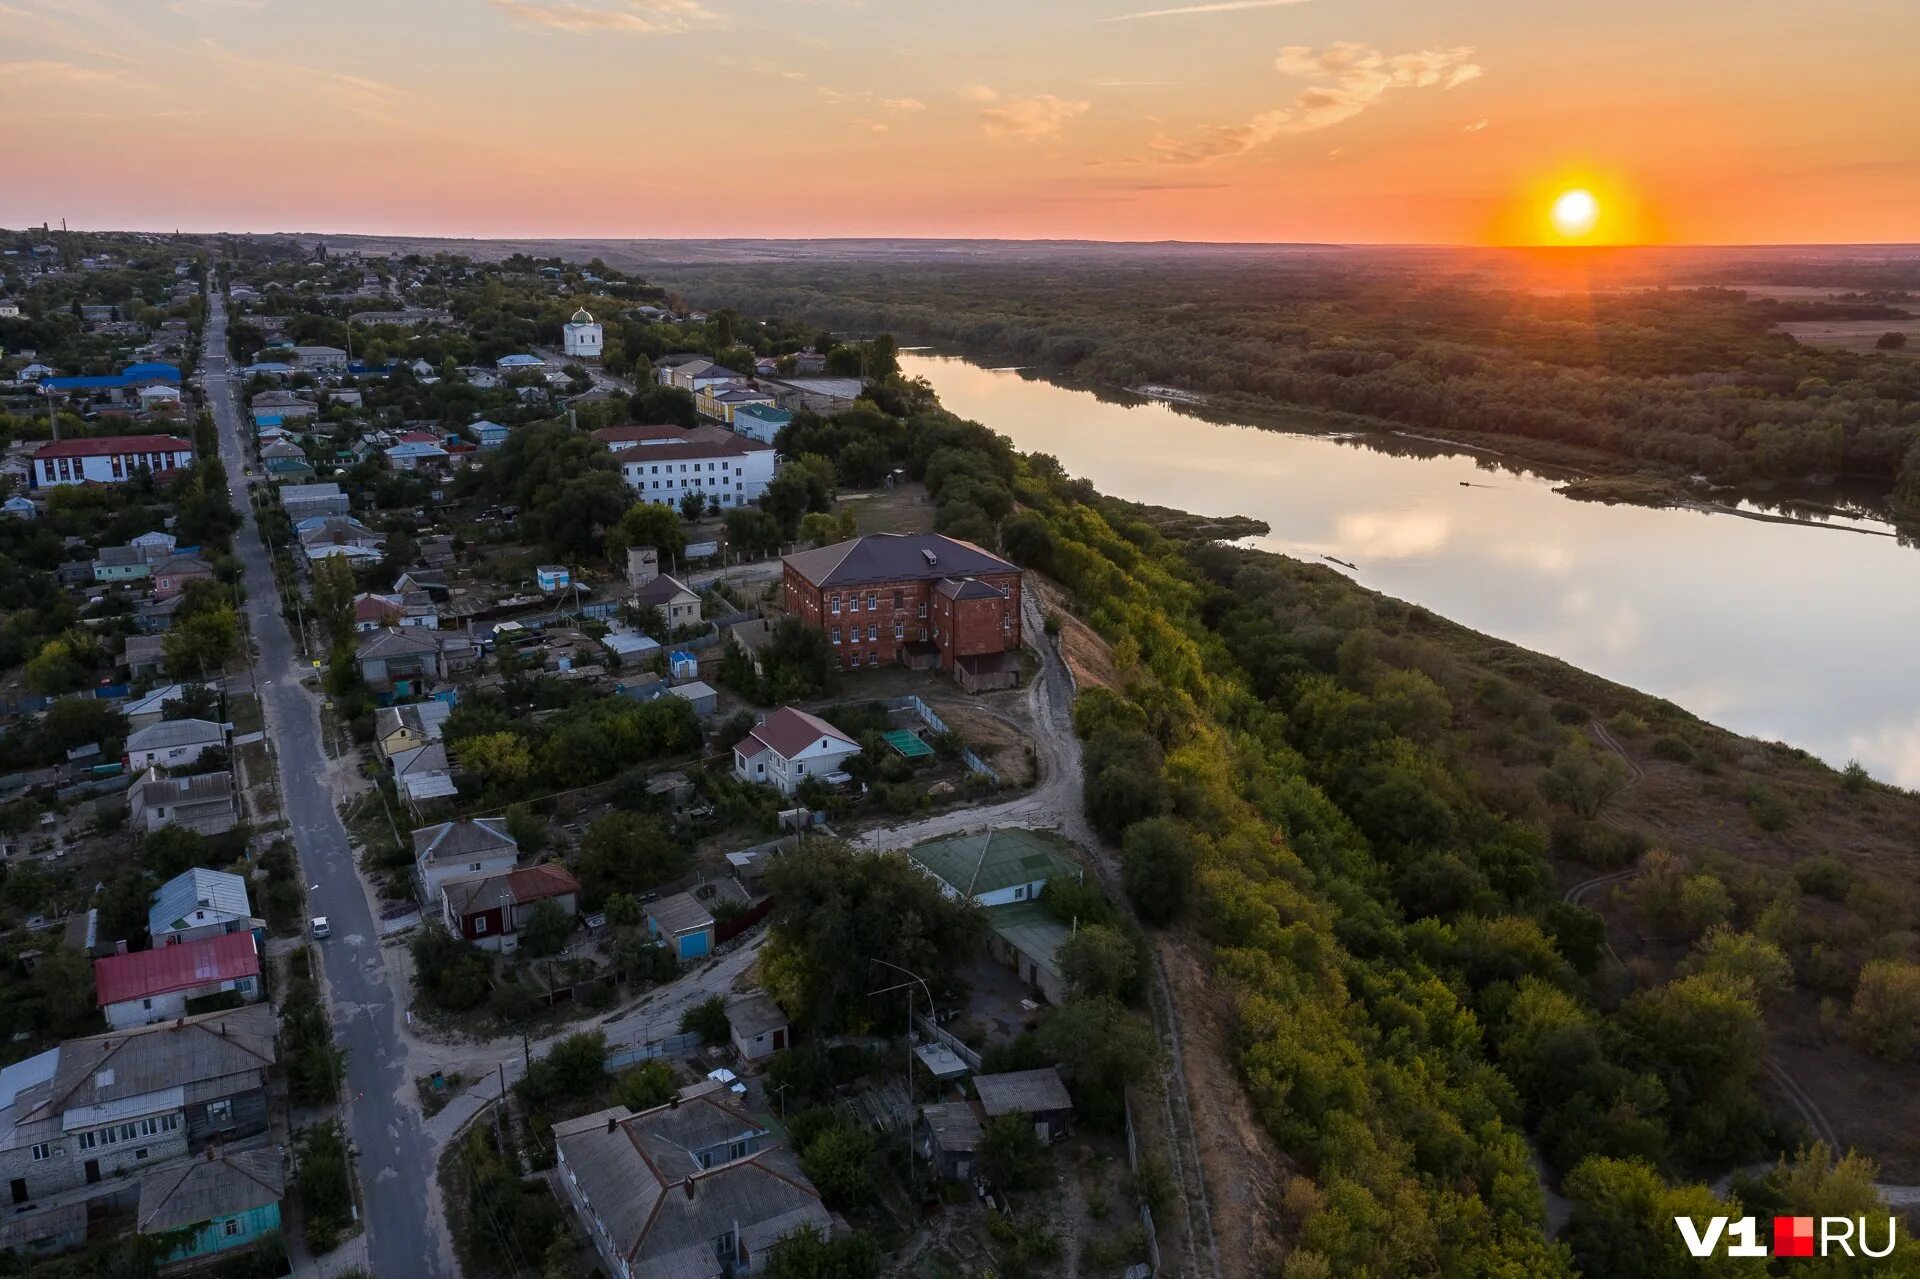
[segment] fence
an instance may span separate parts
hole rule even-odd
[[[949,1048],[974,1071],[980,1071],[983,1065],[981,1055],[924,1014],[915,1013],[915,1024],[920,1031]]]
[[[1139,1206],[1139,1218],[1145,1235],[1151,1272],[1156,1275],[1160,1272],[1162,1261],[1155,1224],[1149,1206],[1143,1199]],[[1125,1122],[1125,1131],[1129,1168],[1137,1177],[1140,1165],[1139,1144],[1132,1113],[1130,1092],[1123,1098]]]
[[[703,1044],[699,1033],[688,1032],[677,1034],[658,1041],[640,1044],[608,1055],[606,1064],[609,1069],[619,1069],[655,1059],[691,1054]]]
[[[770,912],[774,904],[773,899],[769,896],[747,910],[715,925],[715,945],[722,944],[738,936],[765,918]]]

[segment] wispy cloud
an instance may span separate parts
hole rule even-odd
[[[610,32],[641,35],[679,34],[698,27],[724,26],[724,18],[696,0],[617,0],[610,4],[592,4],[571,0],[491,0],[492,5],[517,23],[575,34]]]
[[[97,68],[80,66],[66,61],[42,59],[31,59],[0,62],[0,79],[28,79],[67,84],[87,84],[120,79],[125,74],[116,68]]]
[[[1490,125],[1490,120],[1486,118],[1482,118],[1463,127],[1462,131],[1470,133],[1482,131]]]
[[[140,65],[140,59],[116,50],[103,47],[66,23],[45,13],[21,9],[10,4],[0,2],[0,17],[13,25],[4,27],[10,37],[24,37],[60,50],[130,65]]]
[[[1058,134],[1067,123],[1089,110],[1091,104],[1084,100],[1067,100],[1052,94],[1040,94],[1024,97],[1008,98],[983,107],[981,117],[984,132],[990,137],[1028,140]]]
[[[1281,7],[1305,2],[1305,0],[1216,0],[1214,2],[1136,12],[1112,16],[1101,20],[1107,22],[1118,22],[1192,15],[1212,14]]]
[[[980,84],[976,84],[962,87],[955,92],[964,99],[975,102],[986,103],[995,101],[999,96],[996,90],[988,86]]]
[[[1468,46],[1390,55],[1358,43],[1338,43],[1319,51],[1307,46],[1283,47],[1275,62],[1280,72],[1314,81],[1288,105],[1258,114],[1242,124],[1213,126],[1191,140],[1157,139],[1153,144],[1172,163],[1198,163],[1245,153],[1283,136],[1302,134],[1333,126],[1355,117],[1395,90],[1437,87],[1448,90],[1482,75],[1482,67],[1470,61],[1474,50]]]
[[[393,125],[406,124],[418,126],[422,123],[418,100],[405,89],[368,77],[247,54],[227,48],[210,38],[202,38],[199,45],[206,53],[241,76],[254,77],[249,87],[278,93],[286,83],[299,81],[330,101],[336,108],[378,123]]]
[[[1115,88],[1150,87],[1175,87],[1184,82],[1171,80],[1138,80],[1100,79],[1089,82],[1096,87]]]

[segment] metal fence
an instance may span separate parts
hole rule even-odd
[[[640,1044],[608,1055],[606,1064],[609,1069],[618,1069],[639,1064],[653,1059],[686,1055],[697,1050],[702,1044],[702,1037],[693,1031],[674,1035],[661,1040]]]
[[[916,1012],[914,1019],[917,1028],[924,1034],[949,1048],[974,1071],[981,1071],[983,1064],[980,1054],[925,1015]]]
[[[888,710],[912,710],[933,733],[951,734],[952,730],[942,718],[916,694],[909,694],[901,697],[883,699],[882,704]],[[970,748],[962,746],[960,753],[963,761],[972,772],[986,776],[997,786],[1000,782],[999,775]]]
[[[1162,1260],[1156,1229],[1149,1205],[1143,1199],[1138,1206],[1138,1214],[1145,1236],[1151,1273],[1156,1275],[1160,1272]],[[1130,1093],[1124,1097],[1125,1131],[1129,1168],[1137,1177],[1140,1165],[1139,1143],[1134,1122]]]

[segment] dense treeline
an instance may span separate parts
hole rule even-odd
[[[1689,918],[1700,949],[1679,974],[1607,1008],[1593,998],[1604,930],[1599,918],[1548,893],[1549,847],[1606,845],[1597,816],[1620,785],[1616,764],[1595,758],[1581,731],[1589,712],[1468,667],[1421,635],[1418,611],[1364,592],[1332,573],[1265,554],[1164,536],[1130,510],[1061,475],[1051,458],[1017,456],[1003,437],[941,411],[922,390],[893,381],[832,422],[796,419],[781,447],[819,453],[846,475],[897,466],[926,481],[942,527],[994,547],[1060,581],[1087,622],[1112,642],[1123,689],[1084,688],[1076,704],[1090,821],[1120,849],[1125,883],[1143,919],[1191,918],[1213,948],[1215,982],[1235,1004],[1234,1052],[1259,1118],[1302,1171],[1283,1191],[1287,1275],[1670,1275],[1672,1201],[1706,1214],[1714,1197],[1683,1179],[1763,1156],[1785,1143],[1758,1102],[1763,1002],[1777,989],[1777,946],[1749,932],[1715,876],[1664,871],[1661,908]],[[1547,765],[1524,795],[1479,775],[1461,733],[1472,722]],[[1529,1162],[1528,1131],[1581,1213],[1564,1246],[1543,1237],[1541,1184]]]
[[[1800,311],[1725,288],[1537,293],[1495,282],[1405,275],[1345,254],[1333,261],[1197,258],[1052,263],[1038,282],[1032,264],[995,262],[754,266],[702,271],[702,293],[728,305],[799,315],[836,327],[879,328],[1103,385],[1167,384],[1253,407],[1300,406],[1383,419],[1421,430],[1501,434],[1598,450],[1676,475],[1697,473],[1732,483],[1850,473],[1895,486],[1906,513],[1920,515],[1920,362],[1800,345],[1770,328]]]

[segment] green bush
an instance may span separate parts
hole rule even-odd
[[[1655,739],[1650,748],[1652,755],[1658,759],[1684,764],[1694,762],[1695,752],[1691,744],[1683,738],[1673,735],[1661,735]]]

